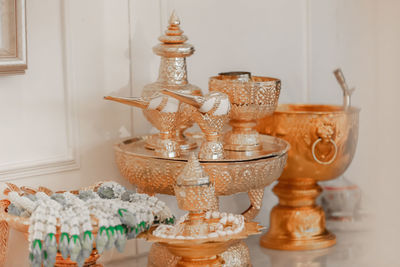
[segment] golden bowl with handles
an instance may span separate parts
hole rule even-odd
[[[261,246],[274,249],[295,250],[317,249],[331,246],[335,244],[336,240],[335,236],[325,229],[325,215],[321,207],[316,205],[316,199],[322,190],[317,182],[336,178],[343,174],[350,164],[355,153],[358,136],[359,109],[353,107],[345,108],[333,105],[291,104],[279,106],[273,115],[260,120],[257,127],[259,132],[282,138],[291,144],[291,148],[288,154],[287,164],[273,191],[279,198],[279,203],[272,209],[270,217],[270,227],[268,231],[261,239]]]

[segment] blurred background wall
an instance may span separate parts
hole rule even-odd
[[[400,19],[398,15],[400,2],[396,0],[207,0],[200,1],[190,0],[27,0],[28,58],[28,69],[25,75],[0,77],[0,180],[23,185],[44,185],[54,189],[71,189],[92,184],[97,180],[113,179],[128,186],[120,175],[114,161],[112,144],[128,136],[148,133],[151,127],[138,110],[104,101],[102,97],[108,94],[139,96],[143,86],[157,78],[159,58],[153,54],[151,48],[158,43],[157,37],[165,30],[170,12],[174,9],[180,17],[182,28],[197,51],[188,60],[189,81],[207,91],[208,77],[222,71],[245,70],[258,75],[277,77],[283,81],[280,102],[301,102],[341,104],[341,91],[331,71],[341,66],[350,86],[356,86],[352,104],[361,108],[360,133],[356,156],[345,175],[362,188],[366,206],[388,225],[397,226],[392,210],[397,210],[399,178],[397,167],[399,146],[399,111],[395,108],[399,98],[398,82],[400,59]],[[17,233],[12,233],[7,266],[25,266],[27,257],[15,257],[27,254],[27,243]],[[110,252],[105,259],[109,261],[131,257],[147,251],[148,244],[131,242],[124,255]],[[240,195],[222,199],[222,207],[238,213],[248,206],[247,196]],[[266,188],[263,210],[257,219],[267,226],[270,208],[277,202],[270,188]],[[397,240],[390,227],[379,227],[388,233],[377,238],[394,249]],[[390,254],[391,249],[384,249],[382,255]],[[163,198],[175,205],[174,198]]]

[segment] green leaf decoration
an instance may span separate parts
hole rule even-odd
[[[36,249],[36,245],[38,245],[39,249],[42,250],[42,244],[41,240],[37,239],[35,241],[34,239],[33,245],[33,249]]]
[[[123,217],[123,216],[122,212],[126,212],[124,213],[129,212],[125,209],[119,209],[118,212],[119,216],[122,217]]]

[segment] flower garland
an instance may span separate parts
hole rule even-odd
[[[209,211],[205,213],[205,220],[216,219],[220,219],[215,223],[209,223],[208,233],[190,235],[184,235],[181,233],[182,227],[181,227],[188,218],[188,213],[180,218],[175,226],[167,225],[159,225],[152,235],[162,238],[185,240],[204,239],[211,238],[215,238],[238,234],[243,231],[244,227],[244,217],[241,215],[227,213],[223,212],[221,213],[217,211]]]
[[[7,212],[15,215],[29,217],[30,224],[29,229],[30,255],[30,262],[32,267],[54,266],[58,250],[64,258],[70,257],[71,261],[76,261],[79,266],[83,266],[85,259],[89,257],[92,252],[95,241],[97,251],[101,254],[104,250],[116,247],[121,253],[124,249],[127,239],[135,238],[138,234],[149,229],[154,224],[164,223],[173,224],[175,219],[166,204],[154,197],[129,191],[117,183],[113,182],[105,182],[95,192],[91,190],[82,191],[75,195],[69,192],[57,193],[49,196],[42,192],[38,192],[34,195],[21,195],[13,191],[7,195],[11,203]],[[95,216],[98,220],[97,237],[94,236],[91,216]],[[61,232],[58,244],[56,239],[57,226]]]

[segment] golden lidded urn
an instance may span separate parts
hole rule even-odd
[[[174,11],[169,20],[169,24],[165,34],[159,37],[160,43],[153,48],[153,52],[157,55],[161,57],[158,78],[155,82],[145,85],[141,95],[144,98],[151,98],[156,94],[160,92],[164,89],[168,89],[174,91],[194,95],[202,95],[200,88],[188,82],[187,73],[186,57],[191,56],[195,51],[194,46],[185,42],[189,39],[184,34],[180,27],[180,21]],[[194,148],[197,144],[184,136],[183,132],[194,124],[191,117],[190,106],[181,103],[179,110],[179,117],[176,122],[176,140],[180,144],[180,148],[184,150]],[[147,109],[142,111],[145,116],[154,126],[154,120],[158,117],[154,113],[150,113]],[[154,140],[148,140],[149,147],[151,142],[157,142]],[[153,139],[157,139],[157,136],[153,136]]]
[[[336,241],[335,235],[329,232],[325,227],[325,215],[321,207],[316,204],[316,199],[322,190],[318,182],[337,178],[344,173],[352,161],[356,148],[358,136],[359,109],[354,107],[327,105],[316,105],[288,104],[279,106],[273,115],[260,120],[257,129],[261,132],[284,139],[292,145],[288,155],[287,164],[273,191],[279,197],[279,202],[272,210],[270,216],[270,227],[267,233],[262,237],[260,242],[261,246],[274,249],[293,250],[319,249],[334,245]]]

